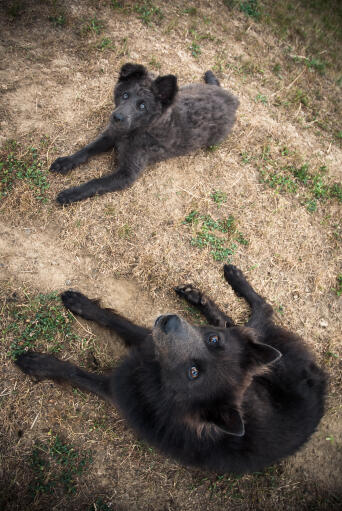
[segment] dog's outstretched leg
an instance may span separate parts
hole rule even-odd
[[[209,323],[215,326],[224,327],[231,327],[235,325],[232,319],[219,309],[217,305],[199,290],[190,284],[175,287],[176,293],[181,297],[188,301],[192,305],[198,308],[201,313],[205,316]]]
[[[220,86],[220,82],[219,81],[216,77],[211,70],[207,70],[204,76],[204,80],[206,84]]]
[[[62,157],[57,158],[51,165],[49,171],[62,174],[67,174],[69,171],[83,163],[84,163],[91,157],[97,154],[108,151],[114,147],[115,140],[113,134],[112,129],[108,127],[99,137],[89,144],[70,156]]]
[[[18,356],[15,362],[18,367],[25,373],[38,380],[50,379],[62,383],[64,382],[81,389],[95,394],[107,400],[111,400],[110,383],[110,377],[105,375],[99,375],[94,373],[90,373],[82,369],[71,363],[59,360],[52,355],[28,351]]]
[[[64,306],[75,314],[80,316],[85,319],[93,321],[116,332],[124,341],[127,346],[131,347],[140,343],[152,332],[149,329],[138,326],[109,309],[105,309],[100,307],[97,301],[91,300],[81,293],[70,290],[61,294],[61,296]]]
[[[267,303],[264,298],[257,294],[248,282],[241,271],[235,265],[224,265],[224,275],[226,280],[230,284],[237,296],[243,297],[247,301],[251,308],[251,315],[249,320],[246,325],[250,327],[262,330],[264,324],[271,319],[273,312],[272,306]]]

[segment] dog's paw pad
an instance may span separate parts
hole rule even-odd
[[[33,377],[39,381],[39,376],[41,365],[45,355],[31,351],[23,353],[16,358],[15,363],[24,373],[29,375]]]
[[[58,173],[65,174],[71,170],[75,165],[71,157],[59,157],[51,165],[49,170],[52,172]]]
[[[62,205],[66,205],[71,203],[74,202],[73,195],[69,190],[63,190],[58,194],[56,199],[59,204]]]
[[[69,290],[61,294],[61,298],[63,303],[66,308],[77,314],[81,315],[83,311],[85,305],[89,305],[90,301],[86,296],[79,292],[71,290]]]
[[[181,297],[185,299],[192,304],[195,305],[202,303],[202,296],[201,292],[190,284],[186,284],[186,285],[176,287],[175,290],[177,294]]]

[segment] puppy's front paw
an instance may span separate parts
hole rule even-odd
[[[49,171],[62,174],[66,174],[76,166],[76,163],[72,157],[66,156],[68,157],[60,157],[55,160],[50,167]]]
[[[65,307],[75,314],[87,318],[92,317],[91,311],[96,307],[97,307],[96,302],[89,299],[84,295],[82,293],[71,290],[69,290],[61,294],[61,298],[63,303]]]
[[[59,204],[62,205],[67,205],[79,200],[77,192],[77,188],[75,187],[76,188],[71,188],[61,191],[58,195],[56,199]]]
[[[234,265],[230,264],[228,265],[224,265],[224,274],[225,278],[230,285],[238,296],[241,296],[239,292],[239,289],[242,284],[246,283],[246,280],[241,270],[240,270]]]
[[[205,301],[205,299],[202,294],[201,291],[196,288],[192,285],[190,284],[186,284],[188,285],[184,285],[175,287],[175,291],[178,295],[179,296],[187,300],[190,304],[198,306],[199,305],[204,305]]]

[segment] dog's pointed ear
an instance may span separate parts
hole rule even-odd
[[[119,81],[126,81],[132,79],[138,80],[145,77],[147,75],[147,71],[145,67],[139,64],[125,63],[121,68],[119,76]]]
[[[235,408],[227,406],[221,406],[211,414],[207,419],[209,423],[215,426],[221,431],[227,434],[235,436],[240,437],[244,436],[245,432],[245,428],[243,420],[240,412]]]
[[[167,107],[171,105],[178,91],[177,77],[173,75],[166,75],[157,78],[152,84],[152,91],[158,100],[162,103],[163,107]]]
[[[253,363],[257,366],[262,365],[266,365],[279,360],[282,356],[281,352],[275,348],[265,343],[261,343],[257,340],[257,336],[253,329],[244,327],[240,328],[241,333],[246,343],[246,359]]]

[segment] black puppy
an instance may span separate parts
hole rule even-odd
[[[198,148],[218,144],[227,136],[235,121],[235,114],[239,103],[236,97],[221,88],[218,81],[211,71],[206,72],[204,78],[207,85],[198,84],[182,87],[178,94],[177,79],[173,74],[155,78],[143,66],[128,63],[122,67],[114,92],[115,108],[111,116],[109,126],[96,140],[70,156],[58,158],[50,167],[51,172],[66,173],[75,167],[87,161],[90,157],[113,148],[117,151],[118,167],[117,172],[98,179],[94,179],[80,186],[64,190],[58,195],[57,200],[60,204],[66,204],[81,200],[95,195],[123,189],[131,185],[147,165],[170,158],[186,154]]]
[[[251,307],[251,317],[245,326],[234,326],[233,321],[216,307],[214,303],[191,285],[176,288],[177,293],[199,309],[211,324],[204,326],[193,326],[176,315],[166,315],[158,317],[152,330],[137,326],[110,310],[104,309],[78,292],[68,291],[61,295],[65,306],[76,314],[114,330],[122,337],[130,351],[119,366],[108,376],[89,373],[68,362],[61,361],[50,355],[30,352],[20,355],[16,362],[22,371],[39,379],[49,379],[70,384],[98,395],[118,405],[128,422],[142,437],[182,463],[221,472],[243,473],[257,471],[296,451],[314,432],[323,413],[326,377],[314,362],[313,355],[298,337],[273,323],[271,306],[253,290],[240,271],[232,265],[224,266],[225,278],[239,296],[245,298]]]

